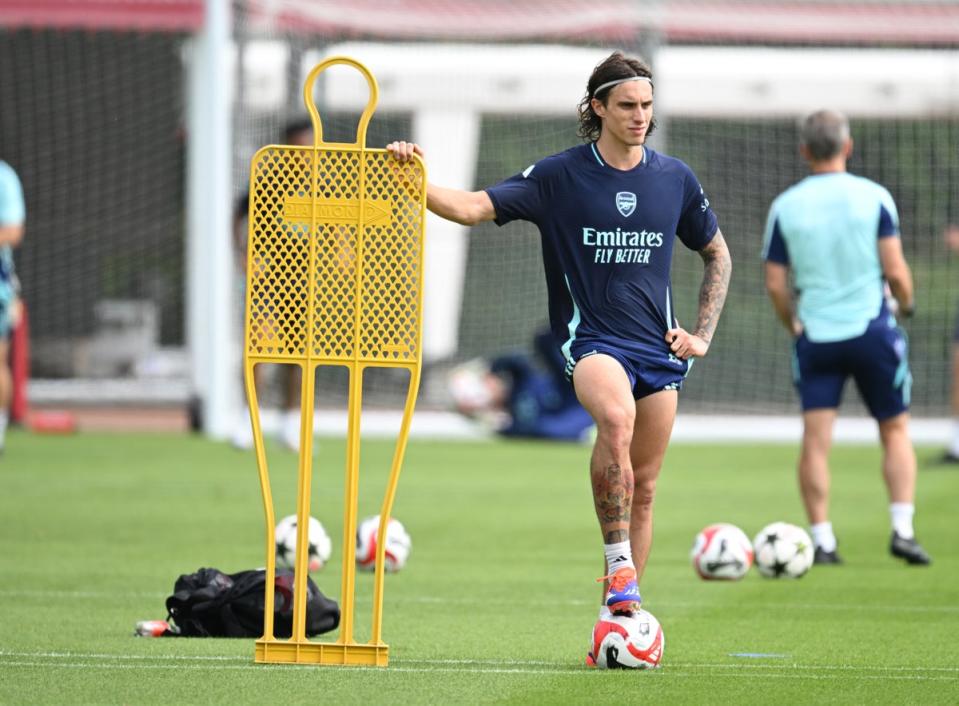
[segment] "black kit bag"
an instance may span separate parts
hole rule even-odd
[[[202,568],[195,573],[181,575],[174,585],[174,594],[167,598],[166,605],[169,615],[176,627],[174,634],[185,637],[261,637],[263,633],[266,573],[263,569],[227,574],[213,568]],[[337,602],[324,596],[312,579],[307,578],[306,636],[315,636],[334,629],[339,625],[340,613]],[[277,569],[274,586],[274,633],[276,638],[286,638],[292,635],[294,575],[292,571]]]

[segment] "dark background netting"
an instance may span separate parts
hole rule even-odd
[[[179,53],[180,37],[168,35],[103,32],[0,31],[0,157],[15,167],[24,186],[28,218],[25,238],[15,257],[24,297],[30,308],[32,333],[41,359],[45,340],[69,341],[90,335],[94,327],[94,304],[101,299],[147,299],[159,306],[162,343],[172,345],[183,343],[184,165],[183,161],[182,102],[183,70]],[[41,378],[46,373],[40,360],[34,370]]]
[[[19,171],[27,196],[28,232],[15,257],[31,315],[36,378],[80,375],[69,359],[96,331],[95,304],[106,299],[152,301],[159,315],[159,345],[184,346],[184,152],[185,36],[174,34],[6,29],[0,33],[0,156]],[[773,197],[805,174],[796,154],[795,119],[707,119],[661,114],[662,136],[653,145],[688,162],[703,183],[734,256],[734,275],[728,303],[709,357],[695,366],[682,397],[684,411],[743,412],[793,411],[789,342],[776,321],[763,290],[759,253],[766,212]],[[849,169],[886,185],[899,205],[905,249],[917,283],[917,314],[909,323],[914,409],[921,416],[947,413],[949,354],[959,295],[959,258],[949,256],[941,235],[946,224],[959,217],[959,114],[925,118],[853,120],[856,151]],[[530,346],[533,334],[547,319],[538,234],[530,224],[515,223],[503,229],[486,223],[471,232],[457,355],[426,367],[421,405],[444,405],[443,379],[450,366],[467,359]],[[343,39],[248,26],[242,3],[237,3],[234,32],[239,50],[260,39],[283,42],[289,50],[287,103],[268,112],[247,107],[240,79],[234,115],[234,196],[244,191],[250,157],[259,145],[278,141],[284,124],[305,116],[300,101],[301,61],[305,54]],[[534,161],[576,143],[574,105],[566,119],[523,112],[483,116],[475,188],[481,188],[520,171]],[[674,262],[674,293],[679,320],[692,326],[702,268],[698,256],[677,246]],[[368,144],[377,146],[411,135],[411,114],[380,111],[369,127]],[[352,139],[356,114],[324,112],[328,140]],[[401,406],[406,382],[385,375],[371,399],[388,406]],[[320,379],[327,399],[342,400],[346,391],[342,376],[331,371]],[[427,145],[428,155],[443,150],[443,145]]]

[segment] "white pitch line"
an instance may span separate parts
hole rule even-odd
[[[790,663],[771,663],[682,663],[670,664],[670,666],[684,668],[733,669],[771,670],[775,669],[845,671],[869,671],[882,672],[886,671],[917,672],[926,671],[930,672],[959,673],[959,667],[928,667],[892,666],[832,665],[800,664]]]
[[[20,661],[8,662],[0,661],[0,667],[21,667],[87,669],[114,669],[137,670],[149,669],[232,670],[249,670],[274,671],[299,666],[295,665],[254,664],[236,665],[211,664],[207,665],[183,664],[151,665],[85,662],[40,662]],[[604,671],[583,668],[543,669],[502,668],[462,669],[427,667],[423,668],[396,666],[386,668],[376,667],[351,666],[338,669],[380,674],[399,673],[424,673],[455,672],[459,674],[507,674],[540,675],[575,674],[583,675],[600,674]],[[957,677],[914,675],[825,674],[727,673],[710,675],[730,678],[797,679],[833,680],[837,679],[921,681],[958,681]],[[702,673],[675,671],[669,668],[652,672],[659,674],[659,678],[676,677],[702,678]]]
[[[113,592],[79,591],[44,590],[18,590],[14,589],[6,590],[0,589],[0,597],[13,597],[20,598],[39,597],[89,599],[117,598],[117,594]],[[164,599],[170,595],[169,593],[145,592],[130,592],[123,594],[123,597],[136,598]]]
[[[234,668],[264,668],[268,665],[258,665],[251,662],[249,657],[204,655],[141,655],[63,652],[32,652],[0,651],[0,657],[39,658],[46,661],[29,663],[30,666],[70,666],[71,663],[51,661],[59,659],[139,661],[163,660],[183,662],[199,661],[218,662],[222,664],[198,665],[171,664],[167,665],[101,664],[102,668],[174,668],[182,666],[199,669]],[[679,674],[676,669],[759,671],[799,671],[876,672],[880,674],[872,675],[855,675],[865,678],[870,676],[896,678],[925,678],[921,674],[897,676],[881,674],[892,672],[945,673],[939,678],[950,680],[959,679],[949,674],[959,674],[959,667],[935,667],[827,665],[784,663],[703,663],[683,662],[665,665],[665,672]],[[478,671],[534,673],[544,672],[582,672],[582,667],[562,667],[553,662],[532,660],[424,659],[402,659],[390,669],[405,671],[454,671],[453,668],[472,665],[487,667],[491,669],[468,669],[459,671]],[[0,665],[27,665],[27,663],[0,660]],[[553,669],[522,669],[525,667],[553,667]],[[233,665],[221,663],[233,661],[246,663]],[[424,667],[411,666],[419,664],[430,666]],[[297,665],[269,665],[282,667]]]
[[[142,661],[157,660],[178,660],[189,661],[193,660],[226,662],[233,661],[250,663],[252,658],[248,656],[202,655],[150,655],[146,654],[140,655],[100,653],[64,652],[25,652],[0,650],[0,657],[25,657],[51,659],[68,658],[84,659],[125,660],[138,660]],[[460,660],[454,659],[431,660],[427,659],[407,659],[401,661],[413,664],[462,665],[472,664],[502,666],[532,666],[536,665],[549,666],[556,666],[557,662],[541,660],[466,659]]]
[[[719,672],[710,674],[709,677],[734,678],[741,678],[823,680],[849,679],[866,680],[878,680],[887,681],[891,680],[906,681],[935,681],[954,682],[959,681],[959,677],[931,675],[927,676],[918,674],[914,675],[852,674],[808,674],[746,673],[725,673]],[[703,674],[695,672],[675,672],[664,669],[663,673],[671,676],[697,678],[702,678]]]
[[[0,661],[0,670],[4,667],[27,667],[50,668],[139,670],[145,669],[208,670],[276,670],[291,669],[291,673],[298,667],[308,667],[312,665],[280,664],[257,664],[251,663],[243,665],[217,664],[198,665],[181,663],[156,665],[146,664],[126,664],[111,662],[102,663],[94,662],[16,661]],[[593,671],[582,667],[550,669],[493,668],[463,670],[451,667],[447,668],[390,666],[386,669],[379,667],[329,665],[344,670],[376,673],[399,672],[427,673],[434,672],[447,672],[488,674],[492,673],[541,674],[564,674],[589,673]]]
[[[772,603],[768,604],[752,604],[751,610],[816,610],[912,613],[959,613],[959,606],[901,605],[876,606],[859,604]],[[508,599],[452,599],[447,597],[429,596],[414,596],[412,597],[387,597],[387,602],[422,604],[473,605],[514,605],[515,601]],[[116,598],[116,593],[100,592],[78,592],[47,590],[0,590],[0,597],[40,597],[90,599]],[[595,600],[579,599],[549,601],[548,606],[591,607],[596,605]],[[704,608],[702,603],[665,600],[656,602],[655,607],[674,608]],[[125,595],[130,598],[166,599],[169,593],[159,593],[133,592]],[[356,602],[362,604],[371,604],[373,599],[361,596]]]
[[[0,657],[10,656],[15,657],[64,658],[93,659],[142,660],[198,660],[221,661],[249,661],[251,657],[216,655],[142,655],[97,653],[57,652],[23,652],[0,650]]]
[[[876,606],[851,604],[769,603],[771,604],[751,604],[750,609],[753,611],[766,609],[775,610],[823,610],[846,611],[890,612],[903,613],[911,612],[924,613],[959,613],[959,606],[898,605]],[[461,605],[515,605],[515,601],[490,599],[479,600],[471,599],[452,599],[441,597],[418,596],[417,597],[392,598],[393,602],[400,603],[448,604]],[[656,601],[655,607],[678,608],[692,608],[701,609],[710,607],[697,602],[667,601]],[[550,601],[549,606],[592,607],[596,605],[596,600],[571,599],[563,601]]]

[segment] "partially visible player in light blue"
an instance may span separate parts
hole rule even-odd
[[[871,415],[877,420],[883,449],[882,471],[889,495],[892,530],[890,552],[912,564],[930,564],[929,556],[916,541],[913,526],[916,460],[908,429],[911,376],[908,365],[906,337],[894,315],[911,316],[914,304],[912,276],[903,254],[896,206],[888,190],[870,180],[847,173],[846,164],[853,147],[847,119],[839,112],[822,110],[810,115],[802,122],[800,151],[812,174],[781,194],[771,205],[764,238],[765,284],[779,319],[795,338],[794,377],[802,402],[804,429],[798,473],[800,487],[815,545],[815,562],[821,564],[841,564],[829,514],[829,456],[833,427],[846,379],[852,376]],[[798,306],[789,281],[790,271],[798,294]]]
[[[3,449],[12,392],[12,381],[9,363],[9,341],[18,308],[17,291],[17,281],[15,276],[12,249],[22,241],[25,217],[25,208],[21,183],[14,169],[4,161],[0,160],[0,450]]]

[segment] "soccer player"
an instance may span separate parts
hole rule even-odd
[[[8,418],[8,412],[12,396],[12,381],[9,363],[9,341],[18,307],[17,290],[12,251],[22,240],[24,228],[25,210],[22,187],[16,173],[10,165],[0,159],[0,452],[3,449]]]
[[[847,119],[839,112],[824,110],[809,115],[802,123],[800,151],[812,174],[780,195],[772,204],[767,221],[763,252],[766,287],[779,320],[795,338],[795,382],[801,399],[804,429],[798,471],[800,488],[815,545],[815,564],[841,564],[829,514],[829,454],[833,427],[846,378],[852,376],[871,415],[877,420],[883,451],[882,472],[889,493],[892,530],[889,552],[911,564],[930,564],[930,557],[915,540],[913,524],[916,460],[908,429],[911,376],[908,364],[906,338],[883,295],[887,283],[901,316],[910,317],[914,305],[912,276],[902,251],[896,205],[886,189],[870,180],[847,173],[846,164],[853,147]],[[790,270],[799,293],[797,307],[789,283]]]
[[[653,128],[653,74],[645,63],[615,51],[594,68],[579,108],[579,133],[586,143],[539,161],[509,179],[481,191],[469,192],[428,185],[428,209],[442,217],[468,226],[493,219],[499,226],[520,218],[536,224],[540,230],[552,333],[566,360],[566,373],[581,403],[596,423],[597,433],[590,464],[593,499],[605,547],[604,597],[602,611],[630,613],[642,603],[638,585],[650,551],[655,488],[675,417],[678,392],[694,358],[706,355],[726,296],[731,269],[729,253],[714,214],[695,175],[685,163],[644,146]],[[674,318],[670,280],[672,250],[677,236],[686,247],[699,251],[705,266],[696,325],[688,332]],[[387,147],[401,161],[423,152],[417,144],[396,141]]]

